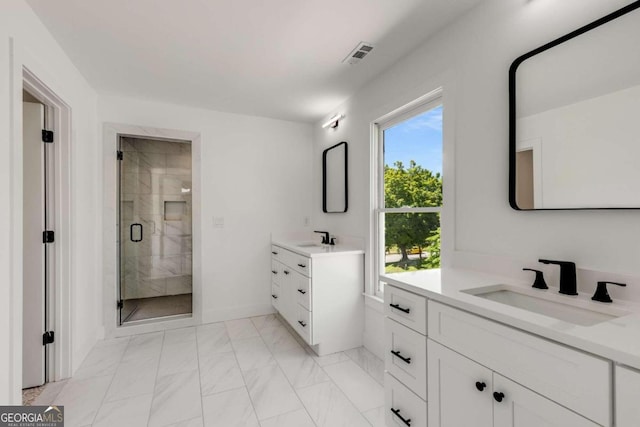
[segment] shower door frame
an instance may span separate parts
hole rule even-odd
[[[103,236],[105,244],[103,284],[105,328],[105,337],[110,338],[196,325],[202,322],[201,283],[201,250],[200,237],[201,233],[200,206],[200,161],[201,139],[200,134],[195,132],[155,128],[113,123],[105,123],[103,129],[104,197],[104,229]],[[120,284],[119,209],[120,200],[119,181],[119,161],[116,161],[121,137],[126,137],[157,140],[190,142],[191,146],[192,178],[192,312],[190,317],[184,316],[151,319],[145,321],[120,324],[119,319]]]

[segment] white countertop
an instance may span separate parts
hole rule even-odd
[[[342,244],[330,245],[322,245],[316,242],[310,241],[288,241],[274,240],[272,244],[311,258],[317,257],[341,255],[352,254],[364,254],[364,250],[347,245]]]
[[[492,285],[505,284],[521,287],[530,287],[531,283],[469,270],[453,269],[442,269],[388,274],[381,276],[381,280],[398,287],[424,296],[430,299],[462,309],[475,314],[605,358],[610,359],[618,363],[640,369],[640,310],[637,304],[620,301],[615,301],[607,306],[615,307],[632,313],[628,315],[599,323],[591,326],[581,326],[465,293],[460,291]],[[568,296],[557,293],[557,288],[550,288],[547,292],[556,294],[559,302],[564,298],[586,300],[591,304],[602,304],[590,300],[591,295]]]

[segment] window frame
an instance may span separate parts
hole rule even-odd
[[[384,131],[412,118],[440,106],[443,106],[443,122],[442,126],[443,136],[443,178],[445,170],[445,140],[444,97],[442,88],[438,88],[418,99],[382,117],[373,123],[372,132],[374,146],[372,167],[373,173],[373,193],[372,214],[373,218],[372,235],[374,256],[372,261],[373,275],[371,294],[382,299],[384,292],[383,282],[380,277],[383,273],[382,268],[384,264],[385,251],[381,245],[384,223],[381,219],[386,213],[440,213],[440,221],[441,233],[444,234],[444,210],[445,200],[444,179],[443,183],[443,191],[442,204],[437,207],[427,207],[387,208],[383,206],[384,202]],[[441,241],[441,257],[443,256],[442,243]]]

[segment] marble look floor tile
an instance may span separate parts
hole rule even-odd
[[[376,356],[364,347],[359,347],[357,348],[348,350],[344,352],[348,356],[366,372],[378,382],[382,385],[384,384],[384,361]]]
[[[74,375],[76,379],[102,376],[114,374],[122,358],[130,338],[120,338],[112,340],[98,342],[90,352]]]
[[[118,401],[108,402],[103,404],[97,414],[92,427],[111,427],[115,426],[122,427],[132,427],[145,426],[148,422],[153,394],[148,394]]]
[[[300,345],[286,328],[281,325],[265,327],[259,332],[268,348],[274,353],[288,350],[294,348],[300,348]]]
[[[196,342],[196,327],[188,327],[188,328],[184,328],[169,330],[165,331],[164,336],[164,344],[166,345],[181,344],[187,342]]]
[[[315,427],[315,425],[304,408],[296,411],[291,412],[267,419],[260,422],[261,427]]]
[[[260,336],[257,330],[253,324],[250,319],[238,319],[224,322],[229,336],[231,340],[238,340],[250,338]]]
[[[47,383],[43,390],[34,400],[31,404],[33,406],[43,406],[56,405],[58,396],[68,381],[69,380],[62,380],[60,381]]]
[[[111,374],[110,376],[95,377],[80,379],[72,379],[68,381],[56,399],[56,404],[65,406],[65,426],[70,427],[91,425],[101,405],[112,378]]]
[[[285,375],[294,388],[301,388],[327,381],[329,381],[329,378],[320,366],[301,348],[296,348],[286,351],[275,353],[274,357],[282,369]]]
[[[125,362],[138,359],[147,359],[160,356],[163,342],[164,334],[163,332],[155,332],[131,337],[121,362]]]
[[[202,416],[201,399],[198,371],[194,370],[189,372],[184,372],[158,377],[155,388],[154,395],[149,422],[149,427],[161,426]]]
[[[243,387],[238,389],[203,397],[203,403],[204,425],[207,427],[216,427],[220,426],[229,427],[260,427],[246,388]]]
[[[260,337],[241,340],[232,341],[232,345],[236,354],[237,360],[242,371],[245,371],[259,368],[270,365],[277,364],[271,353]]]
[[[331,381],[323,383],[297,390],[300,398],[315,424],[319,427],[370,427],[368,422],[336,385]]]
[[[203,427],[203,419],[200,417],[192,419],[184,421],[183,421],[165,426],[166,427]]]
[[[327,355],[323,356],[318,356],[308,346],[305,348],[307,352],[314,360],[317,363],[322,367],[328,366],[328,365],[346,361],[351,360],[344,352],[340,352]]]
[[[124,399],[135,396],[150,394],[154,392],[155,381],[158,369],[159,359],[159,355],[149,358],[133,359],[121,363],[118,367],[105,399],[107,402]]]
[[[248,391],[252,401],[256,414],[260,420],[272,417],[302,408],[302,405],[280,368],[276,365],[272,365],[261,368],[244,372],[244,375]]]
[[[242,387],[245,385],[242,374],[233,351],[226,353],[214,353],[206,355],[200,355],[199,359],[201,391],[203,396],[209,395]]]
[[[324,367],[326,373],[354,404],[359,411],[362,412],[379,407],[384,405],[384,388],[378,383],[353,361],[349,360]]]
[[[200,355],[215,353],[223,353],[233,351],[229,337],[227,333],[225,324],[221,322],[198,326],[197,329],[197,334],[198,350]]]
[[[282,323],[276,314],[271,314],[267,315],[250,318],[255,327],[259,332],[266,327],[278,326],[282,326]]]
[[[174,373],[191,371],[198,369],[198,352],[194,328],[193,336],[189,338],[179,337],[174,337],[171,339],[165,334],[165,339],[161,354],[158,372],[158,376],[162,376]]]
[[[365,417],[373,427],[386,427],[385,412],[385,406],[381,406],[362,413]]]

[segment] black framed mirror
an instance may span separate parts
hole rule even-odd
[[[328,213],[342,213],[347,212],[348,206],[348,145],[345,140],[324,150],[322,160],[323,184],[323,212]]]
[[[597,209],[640,209],[640,121],[637,116],[640,109],[640,57],[637,46],[640,39],[640,1],[635,1],[627,6],[517,58],[509,69],[509,200],[511,207],[518,210]]]

